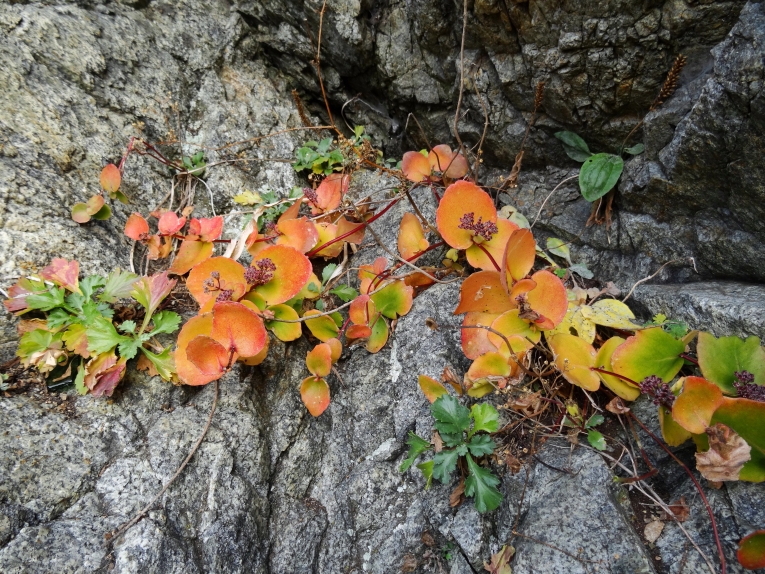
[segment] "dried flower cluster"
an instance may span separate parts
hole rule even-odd
[[[460,224],[458,228],[473,231],[476,236],[480,236],[486,241],[490,241],[494,234],[498,233],[498,226],[492,221],[483,222],[480,215],[476,223],[474,212],[470,212],[463,215],[460,219]]]
[[[656,405],[663,405],[668,408],[672,408],[676,397],[672,392],[668,385],[659,377],[652,375],[642,380],[639,385],[641,393],[647,394],[652,397],[652,402]]]

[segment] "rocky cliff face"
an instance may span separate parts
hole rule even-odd
[[[669,524],[653,548],[639,539],[643,517],[635,517],[624,487],[611,486],[611,469],[593,452],[550,442],[537,455],[543,462],[503,478],[504,503],[497,512],[483,518],[469,505],[448,507],[449,485],[423,493],[419,476],[398,473],[408,429],[427,435],[431,425],[426,402],[415,386],[418,372],[437,376],[446,364],[464,370],[450,312],[458,287],[437,286],[420,296],[385,350],[373,357],[360,350],[346,353],[332,385],[333,404],[319,420],[306,414],[297,395],[306,343],[280,347],[260,370],[235,371],[222,381],[219,408],[210,434],[186,471],[153,512],[108,549],[102,534],[131,516],[168,480],[204,425],[214,389],[179,389],[134,373],[111,402],[78,397],[66,411],[56,410],[53,398],[20,396],[0,399],[0,572],[394,572],[413,562],[419,571],[475,572],[517,530],[514,572],[677,572],[685,544],[677,525]],[[552,188],[575,169],[552,134],[562,128],[578,131],[597,151],[614,149],[650,105],[676,52],[691,59],[675,97],[648,117],[641,134],[647,152],[628,163],[618,193],[616,227],[583,229],[589,208],[573,186],[561,188],[545,205],[535,229],[574,241],[574,256],[625,289],[669,260],[693,257],[697,267],[670,267],[635,295],[647,311],[660,311],[713,329],[717,333],[765,334],[763,272],[758,255],[763,248],[762,95],[765,10],[760,3],[691,1],[531,2],[477,0],[468,4],[464,97],[458,130],[469,145],[481,137],[484,104],[491,121],[486,146],[487,182],[508,172],[523,137],[537,81],[546,81],[543,112],[531,132],[524,172],[510,199],[533,221]],[[233,158],[241,151],[262,161],[217,166],[195,194],[200,210],[225,214],[241,189],[287,189],[298,182],[289,164],[264,160],[292,158],[299,136],[289,133],[255,143],[252,138],[301,124],[289,91],[298,89],[319,123],[322,112],[312,63],[321,2],[220,2],[17,3],[0,5],[0,287],[58,257],[77,258],[87,273],[130,266],[130,242],[120,233],[129,212],[150,210],[170,191],[166,172],[148,159],[131,156],[124,186],[133,204],[116,208],[113,220],[78,226],[69,217],[70,206],[94,193],[101,165],[119,158],[130,136],[185,142],[184,152],[206,145],[211,162]],[[462,4],[443,0],[361,2],[329,1],[322,36],[323,71],[336,117],[344,104],[347,121],[363,123],[390,154],[427,145],[406,114],[415,112],[431,143],[451,142],[458,88]],[[764,523],[760,487],[738,484],[711,494],[730,562],[739,537]],[[689,529],[709,557],[716,554],[702,505],[694,499]],[[690,492],[683,478],[670,472],[656,486],[672,500]],[[11,357],[15,348],[15,323],[3,317],[0,356]],[[702,571],[702,559],[692,550],[685,560],[687,571]],[[422,323],[431,316],[442,329],[423,338]],[[379,233],[391,233],[396,210],[378,224]],[[367,190],[385,184],[367,173],[361,183]],[[376,255],[371,248],[358,254],[361,264]],[[690,286],[662,285],[667,282],[699,281]]]

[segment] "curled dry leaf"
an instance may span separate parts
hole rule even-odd
[[[669,519],[673,518],[679,522],[684,522],[690,517],[690,508],[684,496],[667,506],[672,513],[672,516],[667,515],[665,511],[662,519]]]
[[[463,479],[458,486],[454,490],[451,494],[449,499],[450,503],[450,507],[454,508],[460,505],[464,502],[465,498],[464,491],[466,486]]]
[[[646,540],[650,543],[654,543],[660,536],[664,528],[665,523],[659,520],[653,520],[646,525],[644,531],[644,536]]]
[[[615,397],[605,406],[606,410],[615,414],[625,414],[631,410],[627,407],[626,407],[623,401],[620,397]]]
[[[751,459],[751,447],[736,433],[729,427],[721,423],[717,423],[706,429],[709,442],[709,451],[696,453],[697,467],[698,471],[709,481],[734,481],[739,480],[739,475],[744,464]]]

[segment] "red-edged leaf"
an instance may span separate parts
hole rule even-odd
[[[446,388],[439,382],[425,375],[419,375],[418,379],[418,383],[423,393],[430,403],[433,403],[438,397],[447,393]]]
[[[308,377],[301,384],[300,391],[302,401],[310,413],[315,417],[320,416],[330,404],[330,390],[326,381],[322,378]]]
[[[305,318],[312,317],[317,314],[321,316],[304,321],[306,325],[314,336],[322,342],[326,342],[330,339],[337,338],[339,331],[337,324],[327,315],[321,315],[320,311],[314,309],[306,312],[303,317]]]
[[[174,260],[168,271],[173,274],[182,275],[211,256],[213,252],[213,243],[200,241],[183,240]]]
[[[116,364],[101,372],[97,378],[97,382],[90,392],[94,397],[107,396],[111,396],[119,382],[122,380],[126,371],[126,365],[127,359],[121,357]]]
[[[723,395],[721,389],[716,385],[700,377],[690,376],[683,379],[683,390],[675,401],[672,410],[672,418],[681,426],[693,434],[701,434],[709,427],[713,414],[723,402]]]
[[[265,345],[268,336],[262,319],[254,312],[241,303],[233,302],[216,303],[213,309],[213,323],[211,336],[218,341],[228,350],[232,349],[240,356],[249,357],[257,355]]]
[[[497,351],[497,347],[491,343],[488,336],[489,332],[485,329],[461,329],[461,343],[463,351],[467,358],[474,360],[485,353]],[[491,326],[492,322],[500,315],[495,313],[467,312],[463,320],[462,326],[472,326],[476,325]]]
[[[267,283],[257,286],[253,289],[264,298],[269,305],[275,305],[287,301],[299,293],[312,274],[312,267],[309,259],[302,253],[292,247],[284,245],[273,245],[258,253],[251,262],[251,267],[257,267],[259,261],[270,260],[276,267],[271,278]]]
[[[466,256],[468,261],[473,267],[485,270],[497,270],[494,263],[501,268],[506,246],[512,234],[519,229],[517,225],[503,218],[498,218],[496,222],[499,232],[493,235],[491,240],[487,242],[483,242],[479,245],[472,245],[466,251]],[[484,249],[489,252],[494,261],[489,258]]]
[[[341,217],[337,222],[337,235],[342,236],[351,233],[339,243],[346,242],[355,244],[359,244],[362,242],[365,235],[365,228],[361,223],[348,220],[344,217]]]
[[[613,352],[612,359],[613,371],[630,379],[638,384],[648,376],[654,375],[666,382],[671,381],[679,371],[683,364],[683,360],[679,355],[685,351],[685,342],[676,339],[659,327],[638,331],[635,335],[630,337]]]
[[[149,233],[149,227],[148,223],[143,216],[137,213],[133,213],[129,217],[126,223],[124,231],[125,235],[136,241],[147,240]]]
[[[400,225],[398,237],[398,248],[399,252],[403,258],[409,260],[414,258],[415,256],[429,247],[429,243],[425,237],[425,232],[417,216],[410,212],[406,212],[402,218]]]
[[[277,227],[280,234],[276,241],[277,244],[286,245],[294,248],[302,253],[307,253],[317,244],[319,237],[315,224],[305,218],[296,219],[280,220]]]
[[[278,218],[278,223],[282,223],[292,219],[296,219],[298,217],[301,204],[301,201],[296,201]]]
[[[463,155],[457,152],[453,152],[449,146],[445,144],[441,144],[434,147],[428,155],[428,160],[432,170],[443,173],[447,177],[451,179],[457,179],[463,177],[468,171],[468,164]]]
[[[184,324],[178,336],[177,342],[177,346],[174,356],[175,365],[178,376],[181,382],[186,385],[195,386],[205,385],[214,380],[219,376],[208,375],[201,372],[198,367],[191,362],[187,356],[187,348],[190,342],[198,336],[210,336],[212,330],[213,318],[212,313],[207,313],[192,318]]]
[[[603,383],[618,396],[624,400],[633,401],[640,395],[640,388],[612,375],[598,373]],[[604,370],[613,372],[611,360],[613,352],[626,340],[620,337],[614,336],[607,340],[598,351],[596,359],[596,366]]]
[[[488,339],[504,357],[508,360],[514,359],[507,347],[508,342],[512,350],[515,355],[520,358],[529,350],[533,347],[533,343],[538,343],[541,338],[541,332],[535,329],[527,322],[520,318],[518,309],[514,309],[504,313],[495,319],[490,326],[496,331],[502,333],[507,340],[507,344],[503,338],[492,332],[488,332]]]
[[[113,350],[109,352],[100,354],[96,356],[86,363],[86,373],[83,382],[86,387],[92,391],[98,383],[100,376],[112,367],[116,365],[118,360],[115,352]]]
[[[342,198],[347,191],[350,180],[349,176],[343,174],[335,173],[327,176],[315,191],[317,198],[316,204],[310,203],[312,214],[319,214],[334,210],[340,205]]]
[[[413,151],[408,151],[403,156],[401,166],[402,171],[408,180],[415,182],[419,182],[430,176],[431,168],[428,158],[419,152]]]
[[[354,299],[349,308],[349,317],[354,325],[368,325],[372,319],[376,316],[377,312],[375,304],[372,300],[369,295],[363,294],[365,295],[360,295]]]
[[[318,240],[316,245],[313,250],[316,256],[320,256],[326,259],[337,257],[343,251],[343,241],[338,241],[333,243],[325,248],[321,249],[320,248],[334,239],[339,236],[337,225],[324,222],[315,224],[316,229],[318,236]]]
[[[500,314],[517,306],[513,303],[508,294],[502,286],[499,272],[493,271],[481,271],[471,275],[462,284],[460,292],[460,302],[453,314],[459,314],[469,312],[479,312]]]
[[[593,346],[577,336],[564,334],[556,334],[546,339],[555,357],[555,365],[564,377],[572,384],[579,386],[588,391],[596,391],[600,386],[600,378],[597,372],[591,370],[595,365],[597,354]]]
[[[190,341],[186,348],[186,355],[188,360],[202,373],[206,376],[213,376],[217,378],[222,375],[225,371],[229,361],[229,352],[219,342],[212,338],[204,335],[199,335]]]
[[[470,385],[467,394],[472,397],[479,398],[491,392],[497,387],[504,387],[504,379],[512,375],[512,368],[501,354],[497,352],[489,352],[479,357],[473,362],[466,375],[466,378]]]
[[[372,326],[372,333],[369,337],[366,347],[367,350],[372,353],[376,353],[383,348],[388,339],[389,334],[389,330],[387,322],[382,316],[379,316]]]
[[[506,246],[503,258],[503,264],[505,272],[504,280],[506,285],[511,285],[527,276],[532,268],[535,260],[536,248],[536,243],[530,229],[518,229],[511,234]]]
[[[168,279],[168,272],[167,271],[150,276],[143,276],[134,283],[130,295],[140,303],[145,308],[147,313],[153,314],[160,304],[172,290],[176,284],[176,280],[172,279]]]
[[[341,356],[342,350],[342,343],[336,337],[325,342],[330,346],[331,352],[331,359],[333,364],[337,362]]]
[[[765,530],[758,530],[744,537],[739,543],[737,554],[738,561],[744,567],[750,570],[765,568]]]
[[[100,183],[102,188],[110,194],[113,194],[117,192],[121,183],[121,176],[119,168],[113,164],[107,164],[102,170],[100,176]]]
[[[79,263],[75,260],[69,261],[62,258],[55,258],[49,265],[39,272],[40,277],[68,290],[77,293],[81,294],[78,282],[79,268]]]
[[[223,290],[232,290],[230,300],[239,301],[248,289],[245,278],[245,269],[241,264],[227,257],[214,257],[205,260],[194,267],[189,274],[186,283],[187,289],[201,307],[205,307],[207,303],[216,299]]]
[[[192,218],[189,225],[188,235],[188,239],[197,239],[203,242],[211,242],[219,238],[222,232],[224,220],[222,216],[218,216],[211,218]]]
[[[350,325],[345,332],[346,338],[349,341],[353,341],[361,339],[365,339],[369,338],[372,334],[372,329],[367,325]]]
[[[379,257],[370,265],[361,265],[358,272],[358,276],[360,280],[360,293],[365,294],[369,292],[372,283],[380,274],[384,272],[387,266],[388,262],[385,257]]]
[[[71,216],[74,221],[80,224],[83,224],[89,222],[91,218],[91,214],[88,213],[88,208],[87,204],[81,202],[75,204],[72,208],[71,212]]]
[[[395,319],[408,313],[412,307],[413,297],[413,288],[399,280],[389,284],[379,291],[371,295],[371,299],[374,303],[378,312],[391,319]]]
[[[463,216],[472,212],[475,223],[497,222],[497,214],[492,198],[484,191],[474,184],[466,181],[458,181],[447,188],[437,210],[436,216],[437,226],[444,240],[452,247],[459,249],[466,249],[473,244],[474,231],[460,228]]]
[[[568,302],[566,288],[558,277],[549,271],[543,270],[533,274],[531,278],[537,285],[526,296],[531,309],[543,317],[535,321],[537,328],[547,330],[555,328],[565,317],[568,307]]]
[[[177,214],[171,211],[167,211],[160,216],[158,223],[158,228],[160,235],[173,235],[182,229],[186,222],[186,217],[178,217]]]
[[[261,364],[266,359],[268,354],[270,340],[267,336],[266,343],[262,350],[256,355],[252,357],[239,357],[238,361],[246,365],[251,366],[256,366]]]
[[[330,374],[332,365],[332,351],[330,346],[325,343],[321,343],[307,353],[306,360],[306,365],[309,371],[315,376],[321,378],[328,376]]]

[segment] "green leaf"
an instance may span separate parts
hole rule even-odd
[[[311,282],[307,286],[308,291],[316,293],[320,291],[316,284],[315,284]]]
[[[558,268],[553,270],[553,273],[557,276],[562,279],[564,278],[567,272],[567,270],[562,268]]]
[[[604,436],[599,432],[595,430],[588,430],[588,441],[591,446],[596,449],[602,451],[607,448],[606,442]]]
[[[65,292],[63,288],[57,287],[53,287],[49,290],[44,292],[32,294],[26,297],[26,301],[28,308],[34,310],[49,311],[57,307],[61,307],[65,305]]]
[[[487,435],[483,434],[474,437],[467,445],[469,450],[472,455],[477,457],[491,454],[496,446],[495,442]]]
[[[492,432],[496,432],[498,428],[498,424],[499,416],[497,411],[490,403],[480,403],[472,406],[470,415],[474,420],[474,426],[470,434],[474,434],[479,431]]]
[[[106,281],[104,277],[97,275],[92,275],[86,277],[79,283],[81,291],[85,298],[90,298],[93,294],[97,288],[104,286]]]
[[[470,423],[470,411],[464,406],[459,403],[456,398],[450,395],[441,395],[431,406],[431,412],[436,420],[435,425],[439,433],[450,435],[461,435],[461,433],[468,430]]]
[[[623,161],[621,157],[611,154],[602,153],[591,156],[584,162],[580,171],[579,178],[580,189],[583,196],[588,202],[593,202],[608,193],[616,184],[623,170]]]
[[[125,298],[129,297],[134,283],[139,278],[136,274],[117,268],[108,275],[105,282],[103,291],[97,298],[106,303],[113,303],[119,299]]]
[[[133,341],[131,337],[123,336],[118,334],[112,322],[105,318],[97,318],[91,325],[86,328],[86,334],[88,341],[88,351],[98,354],[109,352],[116,346],[129,341]]]
[[[421,470],[426,479],[426,483],[425,490],[427,490],[431,487],[433,475],[434,462],[431,460],[423,463],[418,464],[417,468]]]
[[[570,158],[576,161],[582,162],[588,159],[592,154],[584,140],[574,132],[562,131],[554,134],[556,138],[562,141],[564,146],[565,151]]]
[[[143,337],[126,337],[127,339],[119,343],[118,348],[119,356],[128,359],[133,359],[144,342]]]
[[[322,285],[325,285],[329,280],[332,274],[337,269],[337,264],[332,263],[327,265],[326,265],[322,271]]]
[[[81,314],[83,324],[88,325],[92,323],[96,319],[100,317],[111,319],[113,316],[113,310],[103,303],[96,303],[92,300],[88,300],[83,305],[81,309],[82,313]]]
[[[588,269],[585,264],[574,264],[569,267],[569,271],[577,274],[586,279],[592,279],[594,276],[593,272]]]
[[[478,511],[482,513],[496,509],[502,501],[502,494],[497,490],[496,486],[500,481],[490,470],[482,468],[468,455],[466,458],[468,466],[469,475],[465,481],[465,495],[475,497],[475,506]]]
[[[335,295],[343,301],[345,302],[349,302],[359,296],[359,292],[355,289],[347,285],[343,284],[336,287],[330,290],[329,293]]]
[[[74,322],[77,322],[77,318],[61,308],[55,308],[48,314],[47,321],[47,326],[52,329],[68,325]]]
[[[172,333],[177,330],[181,321],[181,317],[177,313],[170,311],[161,311],[153,315],[152,320],[154,327],[150,334],[154,336],[161,333]]]
[[[161,378],[167,381],[171,381],[176,372],[173,356],[169,347],[163,350],[160,354],[156,354],[143,347],[139,348],[143,353],[154,365]]]
[[[604,419],[603,415],[598,414],[594,414],[589,418],[585,424],[585,427],[589,429],[590,428],[595,427],[603,423]]]
[[[644,144],[640,143],[639,143],[635,145],[624,149],[625,152],[631,155],[638,155],[642,153],[645,149],[645,148]]]
[[[43,352],[50,347],[53,342],[54,337],[53,333],[43,329],[34,329],[23,334],[19,342],[16,355],[25,360],[35,353]]]
[[[126,320],[117,328],[124,333],[134,334],[137,326],[135,322],[131,320]]]
[[[455,470],[459,456],[456,450],[443,450],[440,452],[435,454],[433,461],[434,465],[433,470],[433,476],[441,482],[445,484],[449,482],[451,477],[451,473]]]
[[[88,390],[84,383],[86,372],[84,365],[80,364],[77,374],[75,378],[75,387],[78,394],[83,395],[87,394]]]
[[[547,239],[546,245],[548,250],[555,255],[561,257],[571,264],[570,254],[570,250],[567,244],[560,239],[551,237]]]
[[[414,462],[418,456],[429,450],[431,446],[429,442],[410,431],[409,431],[406,443],[409,445],[409,449],[407,457],[402,463],[399,468],[400,473],[406,472]]]
[[[699,334],[697,346],[699,366],[704,377],[719,386],[726,394],[735,395],[736,391],[733,385],[736,371],[747,371],[753,374],[755,384],[765,385],[765,350],[761,345],[759,337],[751,336],[744,340],[734,336],[716,338],[711,334],[703,332]]]
[[[112,213],[111,208],[107,205],[103,205],[96,213],[92,215],[92,218],[98,220],[106,220],[110,218]]]

